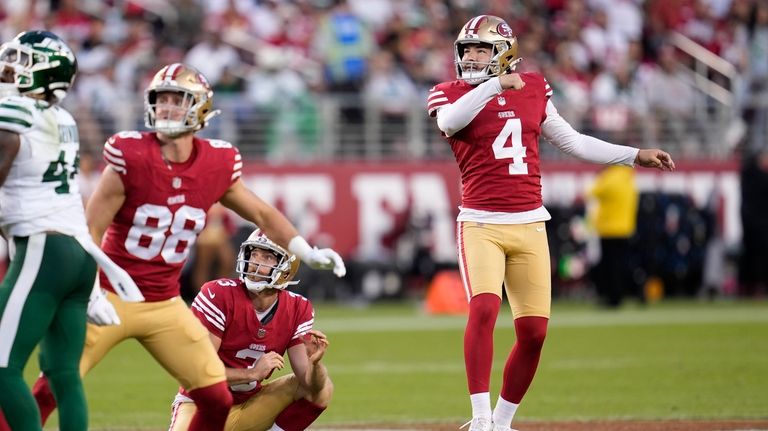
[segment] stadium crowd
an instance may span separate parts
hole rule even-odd
[[[743,109],[760,105],[760,95],[768,94],[768,4],[755,0],[522,0],[516,2],[465,0],[170,0],[21,0],[0,2],[1,40],[7,40],[23,29],[44,27],[61,35],[76,50],[80,66],[78,82],[66,105],[78,114],[84,146],[96,151],[114,129],[141,127],[141,123],[124,124],[130,104],[114,102],[133,100],[160,65],[181,61],[198,68],[210,80],[218,97],[231,92],[243,99],[240,109],[272,110],[286,99],[333,93],[376,105],[389,125],[402,124],[410,106],[422,104],[431,85],[455,78],[454,57],[444,44],[468,18],[481,13],[504,16],[520,39],[521,71],[536,70],[543,72],[555,90],[554,97],[565,119],[588,132],[603,132],[614,142],[638,145],[637,139],[621,131],[636,118],[655,119],[649,133],[669,135],[681,145],[682,156],[698,154],[708,137],[692,135],[686,122],[703,120],[691,117],[700,98],[676,68],[677,55],[670,42],[670,32],[679,32],[733,64],[743,79],[737,88],[731,88],[738,100],[737,115],[746,114],[753,143],[765,140],[767,109]],[[343,114],[353,121],[363,121],[358,109],[346,109]]]

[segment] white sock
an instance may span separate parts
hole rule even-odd
[[[268,430],[271,431],[284,431],[283,429],[276,424],[272,424],[274,425]]]
[[[489,391],[488,392],[480,393],[471,394],[470,398],[472,409],[472,417],[480,417],[491,418],[492,414]]]
[[[493,411],[493,422],[502,426],[506,426],[510,427],[515,413],[519,405],[505,400],[500,396],[499,396],[495,407]]]

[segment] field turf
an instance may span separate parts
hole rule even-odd
[[[599,310],[586,304],[554,303],[553,316],[537,376],[517,415],[516,421],[691,419],[768,419],[768,300],[744,302],[664,302],[645,307],[633,304],[616,311]],[[470,416],[462,359],[463,316],[427,316],[414,304],[380,305],[360,309],[318,304],[315,327],[328,333],[331,344],[325,360],[336,388],[333,403],[317,423],[318,427],[376,424],[463,424]],[[86,377],[92,430],[166,430],[176,385],[134,340],[123,343]],[[503,365],[514,335],[509,311],[506,307],[497,324],[492,399],[496,399]],[[38,371],[33,360],[24,374],[31,383]],[[46,429],[56,429],[55,414]]]

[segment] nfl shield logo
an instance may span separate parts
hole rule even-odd
[[[266,330],[263,328],[259,328],[257,332],[257,338],[261,338],[265,337],[266,333]]]
[[[172,186],[174,189],[178,189],[181,187],[182,183],[182,182],[181,178],[177,177],[174,177],[172,180]]]
[[[500,106],[504,106],[506,103],[505,98],[503,96],[499,96],[497,99],[497,101]]]

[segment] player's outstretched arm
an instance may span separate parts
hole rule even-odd
[[[340,255],[332,249],[328,248],[320,249],[316,247],[311,247],[303,237],[298,235],[289,242],[288,250],[298,256],[304,262],[314,269],[332,270],[337,277],[343,277],[346,273],[345,265]]]
[[[241,179],[237,179],[229,188],[222,197],[220,201],[224,206],[232,210],[245,219],[255,224],[274,242],[286,248],[290,240],[299,234],[288,219],[279,211],[264,201],[245,186]]]
[[[635,164],[643,167],[659,169],[665,171],[675,171],[675,164],[671,156],[667,153],[659,149],[640,149],[635,160]]]
[[[242,181],[238,179],[230,187],[220,200],[223,205],[232,210],[245,219],[257,225],[274,242],[286,248],[308,265],[315,269],[332,269],[337,276],[341,277],[345,275],[346,271],[343,260],[337,252],[328,248],[320,249],[310,246],[304,238],[300,236],[293,224],[279,211],[261,199],[244,185]]]
[[[107,166],[102,173],[94,192],[89,199],[86,205],[86,216],[87,222],[92,238],[96,244],[100,244],[105,231],[112,221],[124,202],[126,197],[123,183],[118,173],[113,170],[110,166]]]

